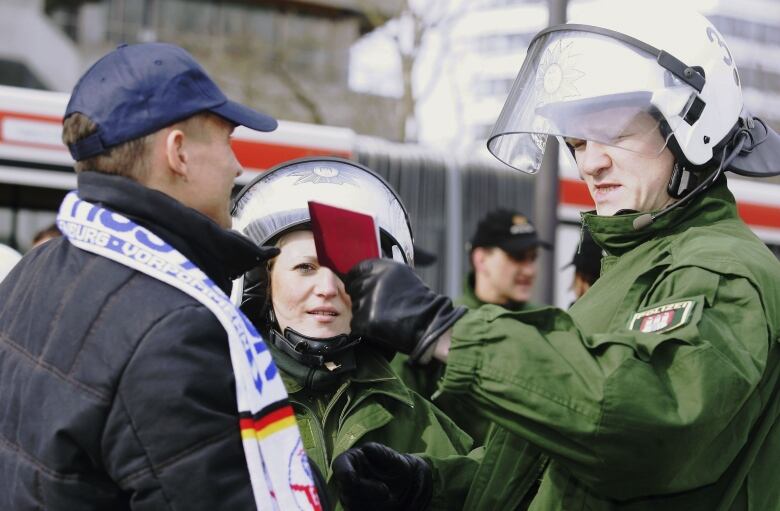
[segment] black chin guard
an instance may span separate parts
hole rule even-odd
[[[296,361],[306,366],[314,368],[323,368],[335,373],[355,368],[353,348],[360,343],[361,338],[352,336],[348,334],[342,334],[327,338],[314,338],[303,335],[288,327],[284,330],[284,336],[275,328],[270,329],[270,340],[276,348],[281,350]]]

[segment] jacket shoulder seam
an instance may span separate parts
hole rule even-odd
[[[110,396],[106,393],[104,393],[73,378],[69,375],[59,370],[55,367],[40,360],[28,352],[21,346],[16,343],[7,336],[0,334],[0,342],[6,345],[14,351],[25,358],[37,367],[44,370],[65,382],[83,391],[94,398],[102,404],[106,404],[110,403]]]
[[[124,282],[114,290],[100,306],[98,314],[95,317],[91,322],[81,340],[81,346],[73,360],[68,371],[69,376],[73,373],[74,369],[78,366],[81,355],[84,351],[84,342],[91,337],[96,326],[102,318],[109,304],[119,296],[119,291],[126,287],[138,277],[138,271],[132,271]]]
[[[62,473],[51,468],[46,465],[29,453],[22,449],[16,444],[7,439],[1,432],[0,434],[0,448],[4,448],[8,450],[25,462],[34,466],[49,477],[62,481],[78,481],[80,476],[77,474],[68,474]]]

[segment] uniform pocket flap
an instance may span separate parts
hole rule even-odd
[[[690,345],[690,339],[698,335],[697,325],[701,317],[702,307],[704,296],[696,296],[688,298],[676,299],[646,307],[632,312],[626,320],[624,328],[614,333],[596,334],[589,336],[586,342],[592,349],[604,347],[610,344],[619,344],[632,348],[640,360],[649,360],[660,345],[668,341],[676,341]]]

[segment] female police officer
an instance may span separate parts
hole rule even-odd
[[[568,146],[596,204],[596,212],[584,214],[582,220],[606,254],[601,278],[568,313],[550,307],[516,313],[489,305],[465,314],[428,290],[406,268],[377,260],[363,263],[349,274],[346,287],[353,300],[353,330],[365,334],[393,330],[392,339],[373,334],[372,340],[422,358],[433,349],[446,353],[446,341],[451,339],[441,391],[457,394],[507,431],[542,447],[552,458],[531,509],[630,509],[763,510],[780,508],[776,461],[780,455],[780,263],[740,220],[723,171],[758,177],[773,174],[780,158],[780,137],[743,110],[739,75],[723,38],[704,17],[677,9],[651,13],[632,4],[629,11],[616,4],[612,23],[567,24],[544,30],[531,43],[527,57],[487,146],[494,155],[509,165],[529,173],[539,170],[547,136],[560,136]],[[413,458],[371,446],[348,452],[335,462],[347,494],[358,500],[365,451],[389,464],[415,462]]]
[[[280,249],[279,255],[266,266],[258,267],[238,281],[232,296],[266,338],[289,394],[307,455],[329,478],[331,460],[346,449],[370,441],[381,442],[398,450],[439,457],[466,453],[472,440],[433,405],[406,387],[390,368],[386,352],[350,333],[351,302],[339,277],[328,268],[319,264],[310,226],[308,201],[314,200],[337,206],[373,213],[378,224],[382,245],[387,255],[411,267],[413,260],[412,235],[407,213],[399,198],[384,180],[366,168],[349,161],[333,158],[317,158],[288,162],[266,172],[244,188],[236,199],[233,225],[259,245],[274,245]],[[436,495],[409,493],[408,498],[421,506]],[[450,507],[454,504],[441,501],[441,506]]]

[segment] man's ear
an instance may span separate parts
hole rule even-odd
[[[484,263],[487,253],[486,249],[482,247],[475,247],[471,252],[470,256],[472,265],[476,273],[480,273],[484,267]]]
[[[165,141],[165,150],[166,158],[169,168],[177,177],[181,177],[186,181],[189,176],[189,168],[188,163],[189,157],[185,147],[185,135],[181,129],[171,129],[166,136]]]

